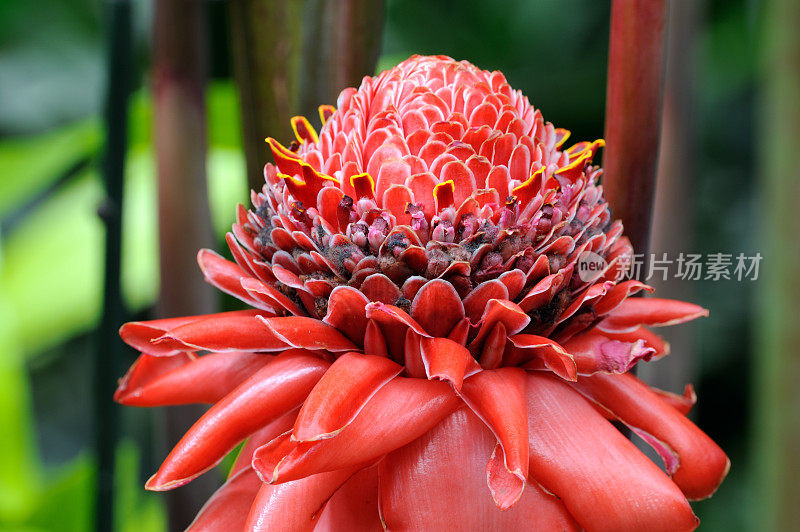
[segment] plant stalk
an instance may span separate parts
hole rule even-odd
[[[759,117],[761,200],[757,213],[761,224],[762,266],[756,289],[759,300],[756,343],[754,347],[755,389],[754,471],[757,481],[757,521],[759,529],[767,531],[793,530],[800,521],[800,488],[795,474],[800,469],[800,376],[800,226],[797,206],[800,201],[800,74],[800,5],[792,0],[776,0],[766,5],[763,32],[765,37],[761,69],[762,90]]]
[[[159,0],[155,6],[153,57],[154,134],[157,163],[160,264],[160,292],[157,315],[164,317],[209,313],[214,311],[216,302],[213,290],[204,281],[196,262],[197,250],[213,245],[206,179],[207,130],[205,108],[205,89],[207,62],[207,5],[199,0]],[[204,502],[217,486],[213,475],[205,475],[186,486],[170,492],[167,497],[169,530],[183,530],[188,526]],[[200,406],[170,407],[165,413],[167,445],[174,445],[185,431],[205,411]]]
[[[106,233],[103,298],[103,309],[94,361],[94,434],[97,469],[95,500],[95,531],[110,532],[114,527],[114,479],[116,446],[118,434],[118,411],[113,399],[123,348],[116,331],[125,318],[120,283],[121,259],[121,211],[123,196],[123,182],[127,144],[127,112],[130,89],[131,53],[131,6],[128,0],[114,0],[107,3],[108,30],[107,71],[107,88],[105,112],[106,139],[103,166],[103,176],[106,197],[99,213],[105,225]]]
[[[607,88],[603,187],[616,219],[621,219],[636,253],[647,254],[654,196],[656,164],[659,142],[663,80],[664,35],[666,14],[666,0],[612,0]]]

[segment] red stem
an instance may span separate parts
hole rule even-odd
[[[605,137],[607,144],[604,160],[603,184],[606,196],[614,212],[614,217],[622,220],[627,234],[637,253],[647,253],[654,192],[656,163],[659,141],[663,76],[663,59],[665,16],[665,0],[612,0],[606,108],[606,122]]]
[[[158,314],[163,317],[208,313],[215,309],[214,291],[205,284],[195,259],[198,248],[213,245],[206,184],[206,119],[205,114],[206,26],[206,5],[195,0],[160,0],[156,3],[153,54],[154,113],[155,145],[157,158],[160,264],[160,294]],[[170,493],[168,498],[169,530],[184,530],[216,485],[210,474],[186,487]],[[166,441],[172,445],[203,411],[195,407],[177,407],[166,410]]]

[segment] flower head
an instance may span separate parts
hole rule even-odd
[[[247,439],[229,480],[205,506],[194,526],[302,529],[403,529],[486,528],[687,530],[697,522],[686,500],[711,495],[728,470],[727,456],[685,416],[694,399],[690,388],[683,397],[653,390],[626,372],[640,360],[665,355],[668,347],[649,327],[677,323],[707,314],[704,309],[684,302],[627,297],[649,287],[637,281],[619,281],[633,250],[604,200],[593,159],[603,142],[580,142],[564,149],[569,132],[554,127],[498,72],[487,72],[448,57],[414,57],[341,93],[336,107],[321,106],[319,134],[304,117],[291,119],[297,139],[288,146],[267,139],[276,163],[266,165],[264,190],[252,194],[252,210],[241,207],[228,241],[235,263],[204,249],[197,258],[208,282],[248,303],[254,310],[126,324],[120,334],[143,354],[120,385],[116,399],[126,404],[149,406],[198,402],[215,404],[176,446],[146,487],[160,491],[183,485],[215,465],[240,442]],[[608,420],[621,421],[655,447],[664,460],[666,474],[636,449]],[[589,252],[604,266],[591,277],[578,274],[577,263]]]

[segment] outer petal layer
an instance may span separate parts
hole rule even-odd
[[[623,302],[610,313],[606,317],[599,325],[600,329],[613,331],[626,330],[631,330],[640,325],[657,326],[666,326],[682,323],[708,315],[708,310],[694,304],[682,301],[657,298],[630,298]]]
[[[251,506],[259,490],[263,484],[251,466],[232,475],[223,486],[219,488],[205,504],[187,530],[187,532],[214,532],[224,530],[242,530],[244,526]]]
[[[295,532],[312,531],[316,525],[320,514],[325,504],[339,487],[358,470],[349,469],[315,475],[291,482],[277,485],[263,484],[253,503],[244,529],[248,532],[285,530]]]
[[[334,438],[312,442],[292,442],[286,435],[257,450],[253,459],[253,465],[265,481],[283,482],[300,478],[317,473],[351,467],[358,464],[366,465],[383,455],[412,441],[423,434],[458,406],[459,400],[447,383],[410,378],[396,377],[378,391],[350,424]]]
[[[161,491],[175,488],[187,483],[215,465],[242,440],[277,417],[299,406],[330,365],[312,354],[291,351],[281,355],[247,380],[202,416],[187,432],[170,453],[158,471],[146,484],[147,489]]]
[[[634,376],[628,374],[616,375],[605,375],[599,374],[582,380],[575,386],[608,410],[620,420],[639,431],[662,454],[674,481],[689,499],[701,499],[712,495],[727,474],[730,463],[724,451],[686,417]],[[677,463],[672,463],[673,456],[677,454]]]
[[[304,402],[295,425],[292,438],[298,441],[309,441],[333,437],[352,421],[365,404],[379,389],[402,371],[403,367],[384,357],[354,353],[348,353],[338,358],[317,384]]]
[[[225,352],[213,353],[199,357],[139,386],[127,386],[115,395],[115,400],[125,405],[148,407],[200,403],[213,404],[221,399],[247,378],[275,358],[270,355],[245,352]],[[155,360],[165,361],[164,357]]]
[[[382,518],[388,530],[406,531],[429,530],[580,530],[559,499],[545,493],[535,484],[528,486],[517,503],[508,510],[502,511],[495,505],[486,486],[485,466],[492,454],[496,440],[482,422],[468,409],[460,409],[452,414],[422,437],[388,455],[380,464],[380,505]]]
[[[528,456],[528,435],[527,414],[525,393],[526,377],[525,371],[519,368],[502,368],[494,370],[485,370],[467,379],[462,390],[461,395],[474,413],[483,420],[494,434],[502,446],[503,454],[502,467],[492,468],[487,473],[490,489],[499,508],[505,510],[512,506],[522,494],[527,476]],[[503,469],[518,478],[512,480],[503,475]]]
[[[568,384],[544,373],[533,373],[528,376],[527,390],[530,449],[530,476],[548,490],[560,497],[569,511],[585,529],[595,531],[642,530],[671,532],[692,530],[699,524],[687,501],[677,486]]]

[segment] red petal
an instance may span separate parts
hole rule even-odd
[[[364,353],[367,354],[383,357],[389,357],[388,349],[385,338],[379,326],[375,320],[369,320],[364,337]]]
[[[501,366],[507,342],[507,333],[503,322],[498,322],[487,336],[481,349],[481,353],[479,359],[480,365],[485,369],[495,369]]]
[[[669,354],[670,348],[669,344],[660,336],[647,328],[641,326],[632,330],[623,332],[615,331],[602,331],[604,335],[610,338],[626,342],[635,342],[641,340],[649,347],[655,350],[654,357],[659,357]]]
[[[465,377],[472,375],[481,370],[479,366],[468,350],[464,346],[446,338],[431,338],[421,337],[419,341],[422,358],[429,379],[436,378],[450,382],[456,390],[460,390]]]
[[[204,403],[211,404],[216,403],[247,378],[274,358],[269,355],[244,352],[213,353],[196,358],[158,377],[135,386],[128,382],[124,390],[120,387],[114,399],[124,405],[146,407]],[[158,357],[162,361],[171,360],[177,357]]]
[[[175,347],[181,347],[186,350],[198,350],[221,351],[235,350],[240,351],[280,351],[287,348],[287,343],[273,333],[257,319],[261,317],[255,313],[231,312],[208,316],[200,320],[191,322],[171,330],[158,339],[157,343]]]
[[[687,415],[691,410],[698,400],[694,388],[691,384],[687,384],[684,389],[684,391],[681,395],[651,387],[651,390],[658,395],[666,402],[684,415]]]
[[[298,316],[288,316],[290,317],[258,318],[266,327],[270,333],[287,345],[297,348],[312,349],[323,349],[335,352],[357,350],[356,346],[336,329],[319,320]]]
[[[486,485],[486,464],[497,441],[481,422],[469,409],[459,409],[424,435],[406,446],[391,453],[380,464],[380,502],[381,514],[387,530],[580,530],[578,526],[557,498],[546,494],[534,483],[530,484],[518,502],[507,511],[501,511],[493,502]]]
[[[426,432],[460,404],[460,400],[453,394],[451,386],[445,383],[411,378],[396,377],[378,391],[351,423],[334,438],[312,442],[296,442],[276,440],[256,451],[253,460],[253,465],[262,477],[273,482],[285,482],[321,472],[339,469],[359,464],[366,464],[387,453],[410,442]]]
[[[419,343],[419,336],[411,329],[406,330],[404,345],[404,358],[403,360],[406,373],[409,377],[422,378],[427,378],[427,370],[422,360],[421,349]]]
[[[383,326],[393,324],[402,326],[403,334],[408,327],[420,336],[430,336],[419,324],[400,308],[391,305],[387,305],[379,303],[369,303],[366,308],[366,314],[368,318],[373,319]]]
[[[411,317],[426,331],[433,337],[447,337],[451,330],[464,316],[464,310],[461,298],[450,283],[440,279],[434,279],[425,284],[417,293],[411,305]]]
[[[262,484],[249,513],[244,530],[248,532],[282,530],[296,532],[313,531],[325,504],[342,484],[355,473],[358,469],[349,469],[319,474],[302,479],[277,485]]]
[[[644,340],[638,340],[634,342],[625,342],[610,338],[597,329],[573,337],[563,344],[564,349],[573,356],[579,373],[583,375],[589,375],[600,372],[609,373],[623,373],[628,371],[640,360],[649,360],[655,353],[655,349],[645,346]]]
[[[636,280],[630,280],[621,282],[612,288],[593,305],[594,310],[598,316],[603,315],[611,311],[620,305],[627,297],[644,289],[648,293],[652,293],[654,289],[647,285]]]
[[[358,345],[363,345],[364,334],[366,330],[367,322],[365,307],[369,301],[362,293],[352,287],[344,286],[338,286],[330,293],[327,310],[327,314],[323,321],[337,329]]]
[[[564,279],[564,275],[561,271],[547,276],[540,280],[533,288],[528,291],[519,304],[522,309],[526,312],[539,308],[550,302],[561,286]]]
[[[408,315],[404,311],[397,307],[380,303],[369,303],[366,308],[366,316],[378,323],[383,334],[391,359],[398,361],[403,361],[407,354],[406,337],[408,330],[418,335],[428,336],[427,332]],[[414,369],[421,369],[421,366],[410,367],[410,371]],[[424,376],[424,370],[416,376]]]
[[[260,488],[264,485],[251,466],[232,475],[206,502],[194,520],[187,529],[187,532],[211,532],[223,530],[242,530],[244,526],[251,506]]]
[[[329,438],[338,434],[346,425],[350,423],[379,389],[402,371],[403,367],[384,357],[354,353],[346,353],[336,360],[317,384],[303,404],[294,427],[292,438],[297,441],[310,441]]]
[[[350,478],[338,489],[325,506],[315,530],[347,531],[362,532],[383,532],[378,509],[378,475],[377,466],[361,470]]]
[[[114,400],[126,404],[129,395],[155,381],[164,375],[191,362],[195,358],[193,354],[180,352],[179,354],[166,357],[141,354],[123,377],[114,395]]]
[[[273,307],[264,304],[250,295],[242,286],[241,282],[242,278],[250,277],[249,273],[245,273],[236,263],[227,260],[218,254],[208,249],[201,249],[197,256],[197,261],[207,282],[222,291],[239,299],[247,304],[264,310],[268,310],[274,313]]]
[[[490,300],[508,299],[509,295],[508,290],[504,283],[495,279],[480,284],[465,297],[463,303],[466,315],[473,324],[477,325],[483,316]]]
[[[283,415],[271,422],[248,437],[238,454],[229,475],[229,478],[241,470],[251,466],[252,456],[256,449],[266,444],[273,439],[291,430],[297,417],[298,410],[296,409]]]
[[[527,391],[530,450],[530,476],[561,499],[570,512],[584,529],[601,531],[640,530],[674,532],[694,529],[698,522],[685,498],[677,486],[568,384],[544,373],[531,373],[528,377]]]
[[[161,337],[167,332],[181,326],[195,322],[229,316],[252,317],[264,311],[246,310],[226,313],[181,317],[138,322],[130,322],[123,325],[120,329],[120,336],[125,343],[138,350],[153,356],[171,356],[185,351],[184,346],[179,346],[177,350],[174,345],[170,345],[166,343],[154,343],[155,340]]]
[[[253,298],[268,304],[277,309],[279,308],[285,310],[294,315],[299,316],[303,316],[307,314],[296,304],[281,292],[269,285],[254,278],[243,278],[241,282],[243,289]]]
[[[598,374],[578,381],[577,387],[625,423],[651,436],[676,453],[679,461],[672,475],[673,480],[689,499],[701,499],[712,495],[727,474],[730,463],[724,452],[704,433],[694,424],[635,377],[629,374],[615,375]],[[670,460],[671,456],[665,456],[666,460]]]
[[[215,465],[242,440],[276,418],[300,405],[330,365],[312,354],[298,351],[291,351],[281,355],[247,380],[209,410],[194,424],[173,449],[158,471],[146,484],[147,489],[158,491],[173,489],[189,482]]]
[[[470,346],[480,346],[483,340],[491,331],[497,322],[502,322],[504,325],[509,336],[517,333],[523,329],[530,321],[530,317],[517,305],[511,301],[498,299],[492,299],[488,303],[481,320],[481,328]]]
[[[598,326],[602,330],[620,331],[631,330],[640,325],[657,326],[667,326],[681,323],[708,315],[708,310],[691,303],[674,300],[655,298],[631,298],[626,300],[611,312],[607,316]]]
[[[400,296],[400,290],[388,277],[380,273],[376,273],[367,277],[363,282],[359,290],[371,301],[379,302],[389,304],[394,304]]]
[[[563,347],[556,342],[547,338],[535,335],[525,334],[518,334],[508,338],[513,347],[506,355],[506,364],[524,363],[528,369],[548,369],[564,379],[573,381],[577,379],[577,368],[575,360]]]
[[[504,454],[504,465],[506,470],[517,477],[521,481],[510,489],[493,486],[493,480],[503,480],[504,476],[495,472],[489,475],[489,483],[499,508],[505,510],[515,504],[522,494],[527,476],[528,458],[528,430],[525,392],[526,380],[526,372],[519,368],[502,368],[483,371],[465,380],[461,395],[473,412],[485,422],[502,446]]]
[[[413,202],[413,196],[411,191],[406,185],[391,185],[383,196],[383,202],[384,208],[388,210],[395,216],[398,225],[410,225],[411,221],[411,216],[406,211],[408,204]]]

